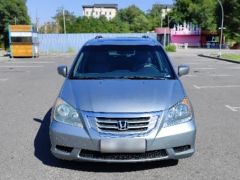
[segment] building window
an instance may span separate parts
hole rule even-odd
[[[112,15],[111,11],[110,13],[109,11],[109,15]]]
[[[88,15],[88,11],[87,10],[86,15]]]
[[[96,12],[96,15],[98,15],[98,12]]]

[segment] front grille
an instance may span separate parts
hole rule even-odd
[[[115,135],[117,136],[122,135],[126,136],[133,135],[138,135],[150,133],[155,127],[161,123],[161,120],[162,112],[140,113],[104,113],[88,112],[84,112],[84,116],[87,124],[91,127],[91,129],[100,133],[100,135]]]
[[[125,132],[123,131],[132,132],[143,132],[148,130],[150,122],[150,117],[146,117],[128,118],[114,118],[98,117],[96,123],[97,121],[97,126],[100,131],[107,132]],[[120,123],[122,123],[122,125],[120,128]]]
[[[80,155],[80,157],[85,158],[103,160],[133,160],[150,159],[155,159],[162,158],[167,156],[167,154],[166,150],[160,150],[150,151],[143,153],[102,153],[97,151],[81,150]]]

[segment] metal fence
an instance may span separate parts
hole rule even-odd
[[[100,33],[102,34],[96,33],[82,33],[80,34],[38,34],[40,46],[39,44],[39,46],[40,54],[44,54],[65,53],[74,53],[78,51],[83,45],[86,42],[91,39],[92,39],[98,35],[102,35],[104,37],[140,37],[144,35],[146,35],[150,37],[150,38],[157,39],[157,37],[155,33],[105,33]]]

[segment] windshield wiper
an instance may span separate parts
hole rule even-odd
[[[112,79],[122,79],[137,80],[162,80],[171,79],[173,78],[166,76],[164,77],[160,76],[162,77],[142,76],[121,76],[117,77],[72,77],[69,79],[76,80],[97,80]]]
[[[163,77],[158,77],[144,76],[124,76],[122,77],[118,77],[119,79],[123,79],[138,80],[164,80],[169,78]]]
[[[105,77],[72,77],[69,79],[76,80],[93,80],[106,79]]]

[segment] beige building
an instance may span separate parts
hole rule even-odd
[[[118,5],[116,4],[96,4],[92,5],[86,5],[82,6],[83,10],[83,16],[98,18],[101,16],[104,16],[109,20],[113,19],[116,15],[118,10]]]

